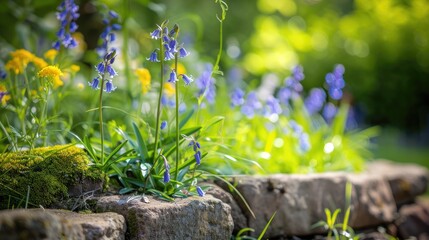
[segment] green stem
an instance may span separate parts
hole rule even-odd
[[[179,155],[179,130],[180,132],[179,125],[179,85],[177,81],[175,84],[175,104],[176,104],[175,109],[175,113],[176,133],[176,147],[175,151],[176,155],[175,176],[175,178],[173,179],[177,180],[178,176]],[[175,68],[174,70],[176,73],[177,76],[178,60],[177,53],[175,53]]]
[[[129,93],[130,96],[132,96],[132,80],[130,68],[130,64],[128,55],[129,37],[129,30],[127,26],[128,24],[129,13],[130,7],[130,2],[129,0],[125,0],[124,2],[123,0],[123,27],[122,31],[123,37],[123,48],[122,46],[123,51],[122,51],[124,62],[125,67],[126,85],[127,89],[126,89]]]
[[[100,162],[103,167],[104,164],[104,132],[103,123],[102,104],[103,89],[104,85],[106,72],[107,67],[107,63],[104,63],[105,67],[102,78],[101,77],[101,82],[99,96],[99,127],[100,135],[101,149]]]
[[[0,120],[0,127],[4,133],[7,139],[8,139],[12,146],[13,151],[17,151],[18,150],[17,148],[16,141],[15,143],[14,139],[11,138],[6,129]]]
[[[159,140],[160,120],[162,107],[161,103],[163,91],[164,79],[164,57],[163,52],[164,50],[162,42],[162,38],[160,38],[160,49],[161,65],[160,88],[159,92],[157,109],[156,118],[155,140],[154,146],[153,163],[152,169],[154,167],[156,162],[158,158],[158,144]]]

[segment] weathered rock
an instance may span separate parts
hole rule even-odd
[[[132,239],[221,239],[229,239],[233,229],[233,224],[230,207],[218,199],[208,196],[202,198],[192,197],[184,199],[178,199],[173,202],[166,202],[157,200],[152,197],[148,196],[149,203],[145,203],[138,198],[129,198],[117,196],[106,196],[98,199],[97,210],[101,212],[106,211],[112,211],[124,215],[127,221],[129,238]]]
[[[257,218],[252,217],[249,211],[246,211],[249,227],[255,229],[255,237],[261,232],[272,215],[277,212],[264,237],[274,237],[290,235],[306,235],[323,232],[319,229],[315,229],[311,226],[321,220],[326,220],[324,209],[328,207],[332,212],[339,208],[345,211],[345,187],[347,182],[351,182],[353,186],[351,201],[351,213],[349,221],[349,226],[356,228],[376,225],[382,223],[393,221],[396,213],[396,206],[388,184],[382,177],[365,174],[327,173],[323,174],[297,175],[275,175],[264,177],[241,177],[236,187],[244,197]],[[244,212],[246,208],[240,199],[236,198]]]
[[[412,202],[416,197],[426,192],[428,186],[429,178],[429,174],[428,170],[423,167],[413,164],[399,164],[384,160],[377,160],[377,161],[369,163],[367,167],[367,172],[370,174],[376,174],[385,177],[388,181],[392,191],[393,196],[397,204],[400,205],[408,202]]]
[[[125,239],[126,226],[125,219],[122,215],[113,212],[97,213],[84,214],[63,210],[47,210],[48,212],[61,218],[65,219],[72,225],[79,225],[83,229],[83,233],[86,240],[100,240],[98,239],[106,240],[110,239],[115,240],[121,240]]]
[[[5,210],[0,212],[0,239],[11,240],[24,240],[31,239],[35,240],[42,239],[64,239],[77,240],[84,239],[83,231],[80,225],[73,224],[62,218],[45,211],[21,210]]]
[[[206,194],[209,194],[227,204],[231,207],[231,214],[233,219],[234,225],[234,231],[235,233],[246,227],[247,227],[247,219],[240,207],[239,207],[237,203],[230,193],[227,192],[218,186],[213,184],[205,184],[211,187],[209,189]]]
[[[400,208],[400,217],[395,222],[398,228],[398,233],[401,239],[410,239],[413,237],[420,240],[429,240],[429,204],[428,199],[424,201],[419,201],[416,203],[408,205],[405,205]]]

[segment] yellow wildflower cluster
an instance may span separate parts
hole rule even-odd
[[[59,52],[55,49],[51,49],[49,50],[44,53],[44,57],[52,62],[53,62],[58,53]]]
[[[135,74],[136,74],[142,86],[142,90],[143,94],[147,93],[150,88],[151,84],[151,75],[148,69],[144,68],[140,68],[135,70]]]
[[[0,101],[3,106],[5,105],[8,100],[10,100],[11,97],[10,96],[7,92],[7,90],[5,86],[1,85],[0,86]]]
[[[38,76],[42,78],[46,78],[52,81],[54,89],[55,89],[64,84],[60,77],[64,75],[62,71],[56,66],[47,66],[45,67],[39,71]]]
[[[11,60],[7,62],[5,67],[8,71],[12,71],[16,74],[22,74],[29,63],[31,62],[39,69],[46,67],[48,64],[42,59],[36,56],[30,52],[24,49],[19,49],[17,50],[12,52],[9,54],[13,57],[12,58]]]

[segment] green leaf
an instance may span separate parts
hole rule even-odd
[[[266,225],[265,226],[263,230],[260,235],[259,234],[258,240],[261,240],[267,230],[269,226],[273,220],[275,216],[277,211],[273,213],[273,214]]]
[[[121,195],[135,191],[135,190],[134,188],[130,188],[127,187],[120,189],[118,193]]]
[[[137,151],[140,153],[141,158],[142,162],[146,162],[144,161],[149,158],[147,147],[145,142],[136,124],[133,121],[132,126],[133,124],[133,129],[137,139],[138,145]]]
[[[209,129],[213,126],[220,122],[223,122],[225,119],[225,117],[221,116],[214,116],[216,117],[213,117],[207,122],[208,123],[204,125],[201,131],[203,132],[208,130]]]
[[[182,118],[180,122],[179,123],[179,129],[182,129],[185,124],[186,126],[186,124],[191,118],[195,111],[194,107],[193,109],[192,107],[191,111],[190,111],[183,117]]]

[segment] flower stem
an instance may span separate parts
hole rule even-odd
[[[100,139],[101,147],[100,162],[103,167],[104,164],[104,136],[103,119],[102,106],[103,108],[102,102],[103,90],[105,79],[106,71],[107,67],[107,63],[105,61],[104,66],[105,64],[103,75],[101,79],[101,82],[99,96],[99,123]]]
[[[177,81],[175,84],[175,113],[176,133],[176,147],[175,151],[176,155],[175,172],[175,176],[174,179],[177,180],[178,176],[179,155],[179,130],[180,132],[179,125],[179,86]],[[178,57],[176,52],[175,55],[175,64],[174,71],[176,72],[176,76],[177,76],[178,62]]]
[[[153,166],[151,167],[154,167],[156,162],[158,158],[158,144],[159,140],[160,120],[162,107],[161,103],[162,99],[164,80],[164,57],[163,52],[164,50],[162,42],[162,37],[160,40],[160,47],[161,65],[160,72],[161,70],[160,83],[160,88],[159,92],[157,110],[156,117],[155,138],[154,148],[153,161]]]

